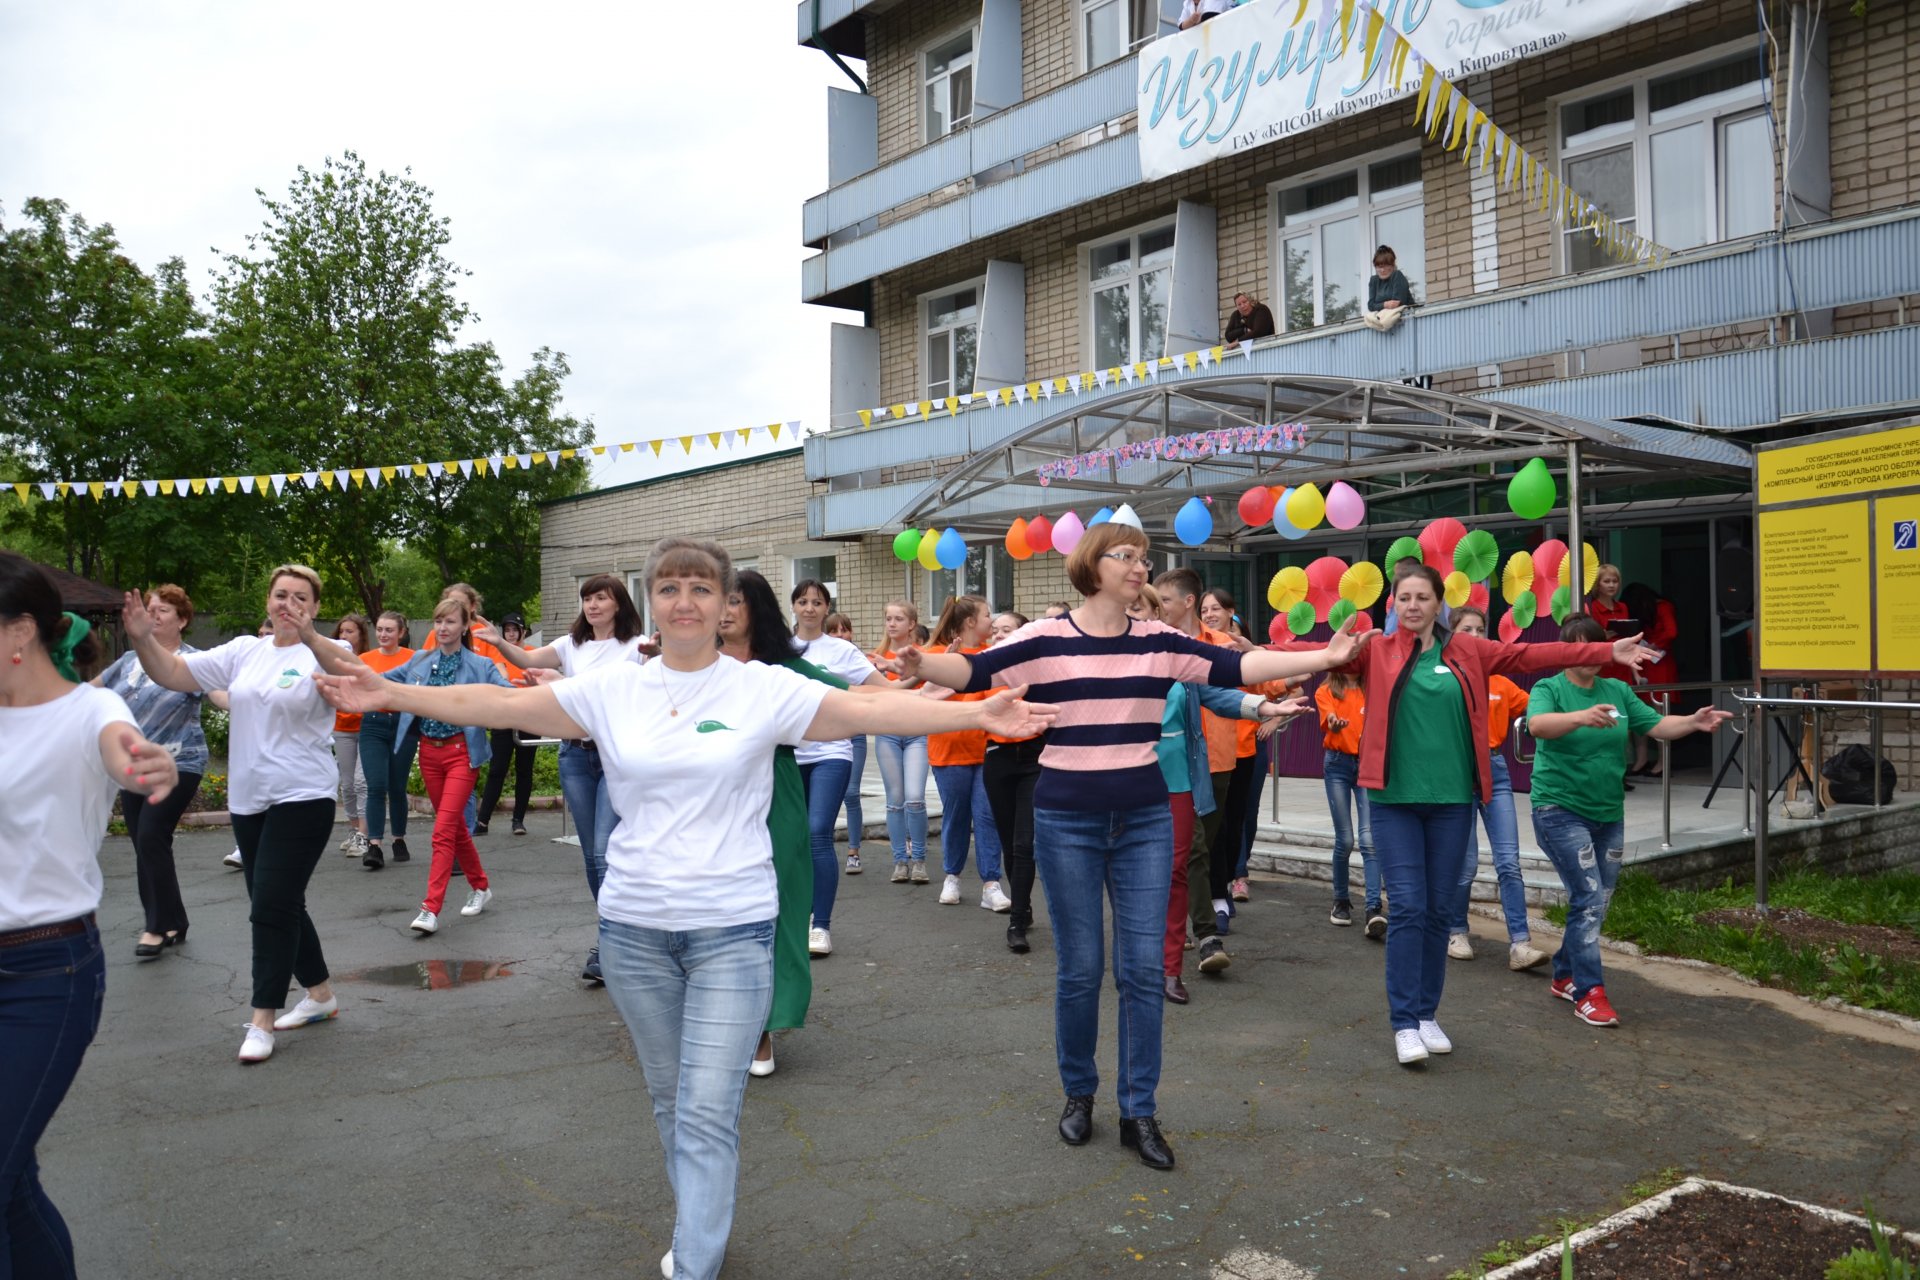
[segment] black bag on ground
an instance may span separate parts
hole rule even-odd
[[[1876,759],[1866,746],[1855,744],[1846,747],[1829,758],[1822,767],[1822,775],[1829,783],[1833,800],[1838,803],[1868,805],[1875,803],[1873,792]],[[1890,803],[1897,786],[1898,777],[1894,766],[1883,756],[1878,759],[1879,803]]]

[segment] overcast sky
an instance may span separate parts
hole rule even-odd
[[[296,169],[353,148],[373,168],[410,169],[451,222],[450,258],[473,273],[460,288],[481,319],[467,337],[493,341],[511,377],[542,344],[568,354],[567,410],[594,420],[601,442],[826,417],[828,323],[848,316],[799,303],[800,203],[825,187],[825,88],[848,83],[823,54],[797,46],[790,0],[749,0],[698,9],[705,22],[688,27],[688,6],[657,4],[498,4],[58,3],[0,0],[0,210],[14,227],[29,196],[59,197],[91,221],[111,223],[130,256],[149,269],[167,257],[184,257],[197,296],[206,299],[209,269],[263,223],[255,188],[282,196]],[[598,468],[600,484],[624,483],[688,465],[676,448],[655,461],[644,449]]]

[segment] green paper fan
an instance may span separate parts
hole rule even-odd
[[[1454,569],[1466,575],[1470,582],[1478,583],[1490,578],[1497,568],[1499,561],[1499,548],[1494,536],[1482,529],[1468,533],[1454,549]]]
[[[1415,538],[1403,535],[1391,544],[1383,560],[1383,566],[1388,582],[1392,583],[1393,567],[1403,559],[1410,558],[1424,562],[1424,550]]]
[[[1351,600],[1341,599],[1333,604],[1329,611],[1327,620],[1330,626],[1337,631],[1349,621],[1358,611],[1358,606]]]
[[[1523,630],[1531,626],[1537,617],[1538,604],[1536,596],[1530,591],[1524,591],[1515,596],[1511,602],[1511,612],[1515,626]]]
[[[1569,586],[1563,585],[1556,589],[1551,599],[1551,613],[1556,624],[1564,625],[1572,610],[1572,598]]]
[[[1311,632],[1317,622],[1316,611],[1311,602],[1301,601],[1293,606],[1287,613],[1287,623],[1289,631],[1296,636],[1303,636]]]

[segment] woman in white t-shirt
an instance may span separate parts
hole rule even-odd
[[[491,623],[476,630],[476,636],[493,644],[509,662],[527,670],[558,670],[565,677],[576,677],[611,663],[643,660],[643,620],[624,584],[613,574],[601,574],[588,578],[580,587],[581,611],[567,633],[550,644],[529,650],[509,642]],[[589,889],[597,902],[605,875],[607,844],[617,821],[596,743],[587,738],[564,740],[559,751],[559,774],[565,804],[577,827]],[[580,977],[596,984],[601,978],[597,949],[588,955]]]
[[[122,617],[126,633],[147,673],[159,685],[184,692],[226,690],[231,698],[229,808],[251,904],[252,946],[252,1015],[237,1057],[243,1063],[263,1062],[274,1053],[274,1033],[333,1018],[338,1011],[325,958],[305,901],[307,885],[330,838],[335,816],[337,770],[332,750],[335,715],[311,682],[318,660],[300,638],[300,627],[316,614],[322,585],[315,570],[289,563],[271,571],[267,610],[273,635],[239,637],[213,649],[184,656],[167,651],[156,640],[146,605],[137,594],[128,593]],[[296,977],[306,992],[285,1016],[279,1013]]]
[[[545,736],[594,738],[621,823],[608,844],[607,875],[598,898],[605,983],[631,1032],[644,1071],[679,1208],[667,1273],[683,1280],[710,1280],[720,1270],[733,1215],[739,1160],[738,1120],[750,1061],[769,1013],[777,894],[768,822],[776,747],[870,733],[920,733],[981,728],[1023,737],[1049,724],[1053,709],[1017,702],[1019,688],[974,705],[833,691],[783,668],[726,659],[716,651],[718,625],[734,576],[728,553],[713,543],[674,537],[655,546],[645,569],[653,617],[660,628],[662,657],[644,666],[616,662],[579,677],[519,690],[476,685],[429,688],[390,684],[369,671],[321,679],[334,706],[346,710],[394,709],[465,724],[516,728]]]
[[[153,802],[163,801],[179,777],[173,754],[141,736],[126,702],[113,692],[81,683],[77,669],[97,655],[88,622],[61,610],[59,593],[38,565],[17,554],[0,551],[0,779],[0,826],[5,852],[0,858],[0,1224],[0,1274],[13,1276],[72,1275],[73,1248],[65,1223],[39,1183],[35,1147],[71,1085],[100,1020],[106,964],[94,915],[103,894],[98,854],[116,794],[123,789]]]

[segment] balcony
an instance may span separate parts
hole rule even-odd
[[[1770,340],[1751,349],[1491,390],[1483,398],[1562,413],[1590,421],[1661,420],[1713,429],[1756,427],[1810,416],[1890,411],[1920,403],[1920,326],[1909,325],[1793,342],[1781,318],[1920,293],[1920,205],[1676,254],[1664,269],[1628,266],[1424,306],[1388,335],[1350,323],[1279,336],[1229,358],[1224,369],[1176,367],[1159,373],[1160,384],[1211,378],[1221,373],[1322,375],[1393,382],[1741,324],[1771,324]],[[849,488],[842,479],[915,464],[940,463],[989,451],[1063,410],[1060,404],[1032,400],[1003,407],[979,405],[956,416],[837,430],[806,441],[806,476],[831,488],[809,501],[810,536],[842,537],[889,527],[927,485],[924,479]]]

